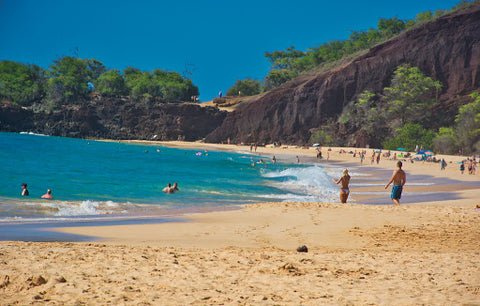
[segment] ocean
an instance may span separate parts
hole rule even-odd
[[[258,156],[247,151],[227,152],[174,148],[157,145],[132,144],[56,137],[24,133],[0,133],[0,224],[10,223],[83,221],[98,217],[110,219],[147,217],[171,210],[216,209],[241,204],[275,201],[338,201],[338,188],[331,180],[331,174],[319,164],[305,164],[271,163],[271,156]],[[173,194],[166,194],[161,191],[168,184],[178,182],[180,190]],[[30,196],[21,196],[21,183],[27,183]],[[40,199],[47,189],[52,189],[53,200]]]

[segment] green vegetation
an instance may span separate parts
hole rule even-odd
[[[418,68],[407,65],[401,65],[396,69],[392,78],[390,87],[385,87],[379,94],[367,90],[360,94],[356,100],[345,107],[338,120],[338,124],[345,128],[348,134],[359,132],[367,137],[370,146],[391,149],[403,147],[412,152],[417,144],[441,153],[453,154],[461,150],[465,153],[470,153],[480,151],[480,93],[475,93],[470,96],[474,101],[460,107],[453,127],[436,126],[427,122],[436,122],[440,124],[442,115],[429,111],[436,106],[438,91],[443,85],[423,74]],[[320,142],[328,136],[333,139],[338,138],[337,131],[332,130],[331,123],[323,128],[321,133],[317,131],[312,133],[311,141]],[[345,140],[341,145],[352,145]]]
[[[292,46],[283,51],[266,52],[265,56],[271,64],[271,70],[265,78],[265,89],[270,90],[302,74],[315,69],[323,67],[352,55],[360,51],[368,49],[406,31],[444,15],[453,11],[471,6],[472,4],[480,2],[479,0],[472,1],[462,1],[450,10],[438,10],[434,12],[428,11],[417,14],[416,18],[411,20],[402,20],[397,17],[379,20],[376,29],[370,29],[363,31],[352,31],[348,39],[343,41],[337,40],[329,41],[318,46],[309,48],[305,52],[296,49]]]
[[[199,96],[198,87],[193,85],[192,81],[182,77],[179,73],[156,69],[152,72],[144,71],[131,67],[126,68],[123,73],[116,69],[109,70],[99,61],[95,59],[85,59],[69,56],[65,56],[53,61],[48,70],[34,65],[29,65],[5,60],[0,62],[0,99],[22,106],[31,107],[33,104],[55,106],[69,104],[75,104],[89,99],[92,93],[96,93],[109,96],[129,96],[133,98],[146,98],[161,102],[190,101],[192,96]]]
[[[244,80],[237,80],[235,84],[229,88],[227,92],[226,91],[227,96],[250,96],[262,93],[263,85],[260,81],[251,79],[252,78],[247,78]]]
[[[346,106],[339,119],[339,123],[344,124],[349,131],[362,131],[370,141],[373,146],[382,146],[390,150],[399,147],[413,150],[416,144],[420,144],[431,147],[433,138],[421,125],[427,116],[426,108],[436,102],[436,95],[442,84],[426,76],[416,67],[412,67],[408,65],[401,65],[396,69],[392,78],[390,87],[386,87],[379,93],[374,93],[368,90],[359,95],[356,101]],[[405,139],[411,139],[418,142],[410,144]]]
[[[401,128],[396,131],[396,136],[393,138],[384,142],[384,149],[395,149],[401,147],[405,148],[409,151],[414,151],[416,145],[419,144],[427,148],[431,148],[433,140],[437,134],[434,131],[426,129],[421,125],[416,123],[409,122]]]
[[[461,106],[455,120],[455,123],[453,127],[443,128],[440,129],[438,134],[434,141],[435,149],[442,152],[450,153],[457,152],[459,149],[466,153],[476,152],[480,151],[480,93],[472,93],[470,96],[474,102]]]
[[[46,91],[45,88],[47,79],[45,70],[35,65],[22,64],[5,60],[0,62],[0,99],[12,101],[21,106],[31,106],[33,103],[41,101],[45,96]]]
[[[49,77],[47,84],[47,100],[56,104],[73,104],[80,100],[86,99],[91,90],[91,86],[96,80],[106,69],[102,63],[94,59],[83,59],[66,56],[54,61],[52,65],[50,66]]]

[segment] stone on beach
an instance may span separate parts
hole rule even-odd
[[[31,281],[30,284],[33,286],[39,286],[44,284],[47,283],[46,279],[42,276],[40,275],[27,279]]]
[[[308,249],[306,245],[302,245],[297,248],[297,252],[308,252]]]

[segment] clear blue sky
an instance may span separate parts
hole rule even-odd
[[[97,58],[109,68],[123,69],[130,66],[150,71],[157,68],[183,73],[186,64],[194,65],[193,82],[199,87],[201,100],[206,101],[216,96],[220,90],[224,92],[238,79],[251,78],[262,80],[269,69],[269,63],[264,56],[264,52],[284,49],[293,46],[301,50],[335,39],[347,39],[351,30],[365,30],[376,26],[379,18],[390,18],[396,15],[402,19],[413,19],[417,13],[429,10],[449,9],[461,0],[414,0],[392,1],[379,0],[367,1],[348,0],[340,1],[307,0],[301,1],[267,0],[220,1],[216,0],[138,0],[134,1],[112,0],[0,0],[0,60],[4,59],[47,67],[60,56],[73,55],[75,48],[79,47],[79,56],[83,58]]]

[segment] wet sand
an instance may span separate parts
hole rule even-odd
[[[350,154],[340,154],[332,148],[329,161],[319,161],[339,170],[345,167],[371,176],[352,176],[352,198],[356,204],[318,203],[265,203],[248,205],[240,210],[188,214],[182,222],[72,227],[60,229],[64,233],[101,237],[101,241],[72,243],[48,242],[0,242],[0,304],[109,304],[177,305],[183,304],[216,305],[220,304],[317,305],[373,304],[378,305],[463,304],[480,305],[480,211],[473,207],[480,202],[479,176],[461,175],[455,162],[459,157],[447,157],[450,163],[445,171],[440,171],[438,164],[406,163],[407,183],[400,207],[392,206],[384,186],[394,168],[395,161],[382,160],[379,165],[360,165]],[[279,161],[300,155],[300,161],[314,158],[316,153],[310,149],[259,148],[256,153],[271,157],[274,153]],[[247,151],[249,147],[223,146],[222,149]],[[308,247],[308,253],[300,253],[295,250],[300,244]],[[371,204],[375,201],[382,205],[362,205],[357,203]]]

